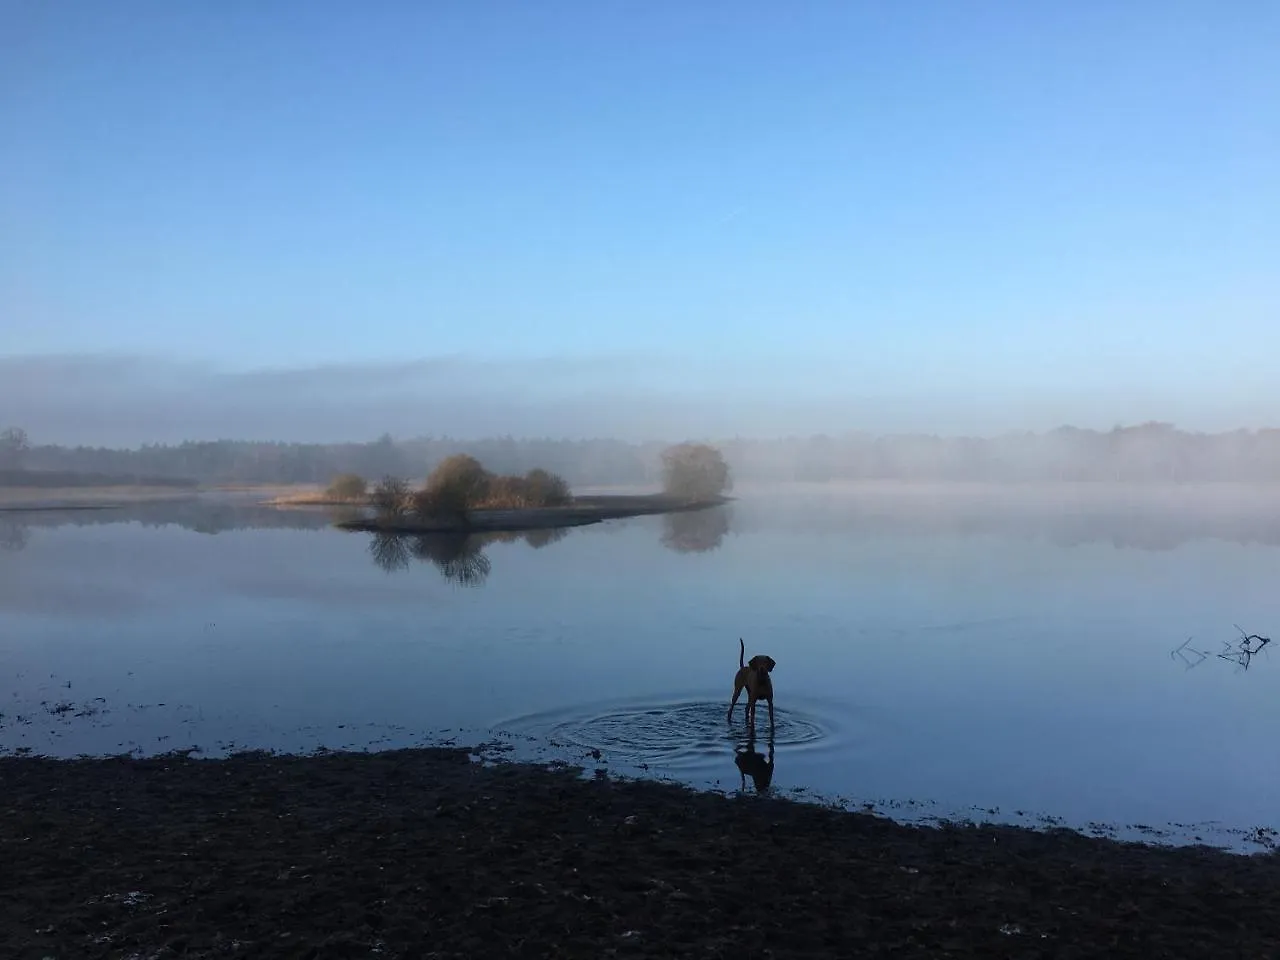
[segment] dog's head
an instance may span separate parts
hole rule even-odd
[[[776,666],[776,661],[771,657],[767,655],[756,655],[749,660],[747,665],[761,674],[768,676]]]

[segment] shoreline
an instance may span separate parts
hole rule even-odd
[[[0,513],[70,510],[95,510],[118,509],[141,503],[189,501],[200,497],[203,490],[186,487],[131,485],[87,486],[79,487],[0,487]]]
[[[498,955],[520,939],[527,955],[734,956],[766,949],[776,956],[976,957],[1070,953],[1082,956],[1267,956],[1280,944],[1280,854],[1239,855],[1201,847],[1161,847],[1085,836],[1074,831],[986,825],[917,826],[788,799],[698,791],[670,783],[582,777],[580,768],[498,762],[483,746],[301,756],[253,752],[215,760],[172,754],[143,759],[0,758],[4,797],[0,844],[6,863],[0,908],[0,943],[6,956],[206,954],[219,949],[244,956],[412,954],[429,942],[438,956]]]
[[[334,526],[345,531],[407,535],[439,533],[507,532],[588,525],[614,519],[703,510],[730,503],[733,498],[721,497],[688,500],[657,494],[639,495],[599,495],[575,497],[572,504],[558,507],[510,508],[479,508],[466,511],[463,522],[370,518],[339,521]]]

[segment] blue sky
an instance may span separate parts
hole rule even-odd
[[[493,403],[546,409],[520,429],[563,434],[589,429],[572,406],[715,404],[719,419],[670,423],[695,429],[785,430],[863,428],[981,431],[1164,418],[1205,428],[1280,424],[1280,383],[1260,359],[1280,347],[1280,5],[1269,3],[803,3],[144,3],[7,4],[0,16],[0,157],[0,351],[12,375],[0,401],[38,423],[49,391],[17,389],[59,356],[131,357],[126,386],[149,390],[195,363],[216,377],[424,361],[414,396],[440,399],[438,360],[484,371]],[[428,427],[469,429],[445,408]],[[283,377],[279,402],[301,402]],[[237,419],[205,428],[236,433]]]

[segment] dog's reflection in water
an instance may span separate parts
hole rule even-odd
[[[741,777],[741,787],[745,792],[747,776],[750,777],[758,794],[767,794],[770,790],[775,767],[774,748],[774,740],[771,735],[767,742],[767,756],[757,751],[755,738],[752,734],[745,743],[735,747],[735,764],[739,769]]]

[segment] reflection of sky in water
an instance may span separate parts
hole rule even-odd
[[[358,740],[364,723],[416,732],[483,727],[527,715],[551,716],[633,698],[668,704],[717,703],[727,703],[741,635],[749,650],[775,656],[778,701],[831,731],[825,749],[778,749],[775,788],[801,785],[869,798],[914,798],[1045,811],[1073,818],[1154,822],[1219,819],[1244,825],[1273,822],[1280,781],[1272,745],[1280,717],[1278,664],[1265,652],[1247,673],[1215,657],[1188,671],[1168,653],[1193,634],[1199,647],[1217,652],[1236,624],[1266,634],[1276,628],[1277,549],[1230,541],[1241,529],[1266,542],[1269,517],[1253,522],[1224,507],[1138,516],[1133,504],[1112,510],[1018,503],[951,510],[862,503],[824,491],[765,506],[748,496],[724,513],[672,530],[670,518],[653,517],[579,529],[536,550],[522,536],[451,548],[487,560],[487,573],[472,589],[447,580],[437,544],[390,573],[375,564],[369,536],[327,531],[323,514],[299,515],[289,528],[225,530],[215,535],[94,518],[56,527],[48,514],[24,527],[24,546],[0,549],[0,744],[72,753],[137,743],[149,750],[233,740],[243,745],[303,742],[296,732],[312,728],[331,747]],[[713,729],[705,774],[737,783],[730,744]],[[39,701],[86,703],[98,696],[103,712],[92,718],[48,715]],[[1112,546],[1116,532],[1153,548]]]

